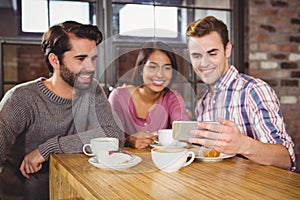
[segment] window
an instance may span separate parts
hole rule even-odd
[[[112,0],[112,31],[113,35],[119,35],[121,39],[123,36],[127,36],[137,39],[137,37],[141,37],[171,39],[175,39],[184,42],[185,38],[184,34],[188,24],[197,19],[209,15],[213,15],[223,20],[228,26],[231,32],[231,7],[230,0],[214,0],[213,3],[209,0],[193,1],[176,0],[172,1],[166,0],[145,0],[125,1],[127,0],[120,1]]]
[[[0,59],[2,75],[0,78],[0,98],[4,97],[3,96],[8,90],[16,85],[24,82],[33,80],[39,77],[49,77],[48,68],[47,68],[43,54],[41,53],[40,40],[19,40],[8,39],[4,41],[0,41],[0,52],[2,52]]]
[[[164,37],[177,38],[177,17],[178,19],[177,12],[177,7],[154,7],[150,5],[140,5],[128,4],[121,8],[119,12],[119,21],[120,35],[132,36],[149,37]]]
[[[95,24],[95,4],[87,1],[78,1],[74,0],[72,1],[50,0],[20,0],[19,4],[21,13],[21,29],[20,27],[21,33],[42,33],[47,31],[48,27],[67,20],[72,20],[80,22],[86,24]]]

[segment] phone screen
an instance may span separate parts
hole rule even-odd
[[[195,137],[191,132],[191,130],[197,130],[197,121],[173,121],[172,127],[173,131],[173,138],[177,140],[187,140],[188,138]]]

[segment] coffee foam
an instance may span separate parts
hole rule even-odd
[[[165,147],[167,148],[154,148],[153,150],[154,152],[165,153],[176,153],[185,151],[185,149],[181,148],[169,148]]]

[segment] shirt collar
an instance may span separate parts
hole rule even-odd
[[[225,72],[226,73],[222,75],[216,83],[217,84],[213,87],[215,87],[215,91],[218,92],[220,90],[225,90],[229,88],[231,84],[237,77],[239,72],[238,71],[232,64],[229,69]]]

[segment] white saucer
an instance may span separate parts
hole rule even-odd
[[[88,160],[89,163],[98,168],[105,169],[123,169],[132,167],[136,165],[142,161],[142,159],[140,157],[132,155],[132,157],[128,162],[120,164],[115,164],[111,165],[107,164],[99,163],[98,162],[96,158],[97,157],[93,157]]]
[[[220,161],[224,159],[230,158],[236,156],[234,155],[230,155],[221,153],[219,157],[206,157],[202,155],[196,155],[196,157],[194,158],[199,159],[205,162],[215,162]]]
[[[186,147],[188,144],[185,142],[177,142],[176,144],[172,145],[169,146],[171,147]],[[157,144],[150,144],[151,147],[156,147],[157,148],[162,147],[166,147],[168,146],[164,146],[159,143]]]

